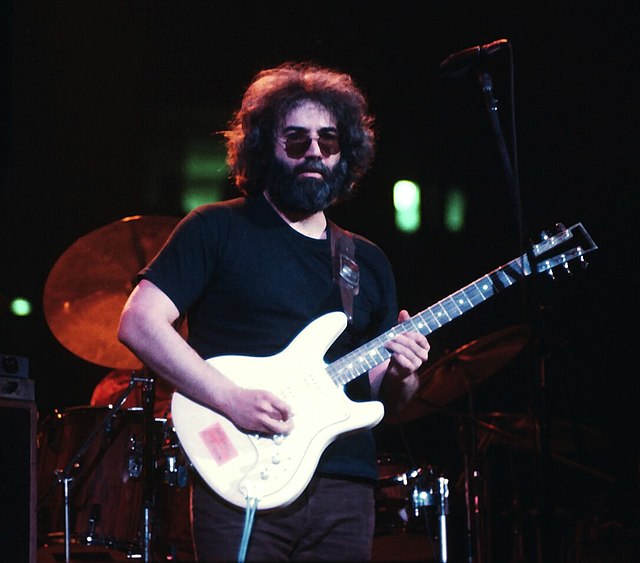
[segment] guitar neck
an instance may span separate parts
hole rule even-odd
[[[391,355],[385,345],[398,334],[410,331],[417,331],[427,336],[472,309],[531,273],[527,258],[523,255],[494,270],[441,300],[407,320],[395,326],[378,337],[347,354],[327,367],[327,371],[335,383],[343,385],[387,360]]]
[[[547,272],[552,273],[552,268],[561,265],[567,268],[570,261],[577,259],[584,263],[584,255],[598,248],[582,224],[578,223],[569,228],[562,227],[554,236],[544,235],[542,241],[531,246],[530,254],[524,254],[499,267],[431,306],[404,322],[397,325],[375,339],[347,354],[327,367],[327,372],[336,385],[343,385],[365,372],[387,360],[391,355],[384,345],[398,334],[410,331],[416,331],[428,335],[532,273],[529,257],[536,258],[534,270],[538,273]],[[548,256],[551,250],[557,253],[552,256]]]

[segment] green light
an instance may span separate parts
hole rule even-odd
[[[463,230],[465,220],[466,202],[465,197],[462,191],[456,187],[449,190],[446,196],[444,212],[444,224],[447,230],[454,232],[459,232]]]
[[[30,302],[26,299],[21,297],[17,297],[11,301],[10,308],[11,312],[16,316],[25,317],[30,315],[32,311],[32,306]]]
[[[187,212],[202,204],[220,201],[224,190],[224,185],[228,175],[228,169],[226,163],[226,155],[223,144],[213,146],[208,142],[194,141],[186,155],[183,166],[183,178],[182,209]]]
[[[188,180],[202,180],[221,179],[225,178],[227,171],[225,157],[220,155],[212,154],[200,154],[195,152],[188,155],[185,161],[184,168],[184,177]]]
[[[414,182],[407,180],[399,180],[394,184],[393,191],[393,201],[395,213],[395,224],[399,231],[410,233],[415,232],[421,227],[421,218],[420,214],[421,206],[421,191],[419,186]]]
[[[208,203],[219,201],[222,199],[222,189],[215,185],[199,185],[192,184],[185,186],[182,198],[182,207],[187,212],[201,205]]]

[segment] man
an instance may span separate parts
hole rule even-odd
[[[243,388],[205,360],[224,355],[268,357],[283,351],[311,321],[329,312],[343,310],[339,285],[332,278],[331,230],[324,209],[350,197],[372,162],[374,151],[373,117],[369,115],[366,99],[348,75],[310,64],[288,63],[260,72],[248,88],[226,134],[229,167],[243,197],[201,207],[182,220],[159,255],[142,272],[122,314],[118,337],[155,373],[169,381],[182,394],[220,413],[245,432],[285,436],[295,431],[296,406],[267,388]],[[324,560],[369,560],[375,521],[374,490],[377,474],[375,443],[369,429],[341,435],[327,446],[305,491],[288,505],[256,513],[245,556],[249,561]],[[354,234],[359,288],[353,299],[353,319],[327,351],[325,361],[334,361],[410,317],[406,311],[398,312],[395,281],[387,258],[375,244]],[[389,413],[398,412],[418,387],[417,369],[428,359],[429,343],[418,331],[396,335],[385,345],[391,357],[344,386],[346,394],[356,402],[380,397]],[[195,548],[199,561],[230,561],[239,557],[246,511],[221,499],[195,474],[192,495],[192,520]],[[172,326],[183,314],[187,314],[188,342]]]

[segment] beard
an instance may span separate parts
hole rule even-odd
[[[335,166],[333,170],[329,170],[323,163],[315,160],[306,161],[291,168],[285,163],[274,157],[271,166],[271,173],[268,178],[267,190],[273,202],[283,213],[309,215],[324,210],[344,194],[345,167],[342,161]],[[299,175],[305,172],[316,172],[321,174],[323,178],[307,177],[300,177]]]

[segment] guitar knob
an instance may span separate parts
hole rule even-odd
[[[279,446],[280,445],[284,442],[285,438],[286,437],[282,434],[276,434],[273,436],[273,440],[274,444]]]
[[[280,453],[275,453],[272,457],[272,463],[275,465],[279,464],[281,462],[281,458],[279,454]]]
[[[269,477],[269,472],[267,467],[263,467],[260,472],[260,478],[263,480],[267,480]]]

